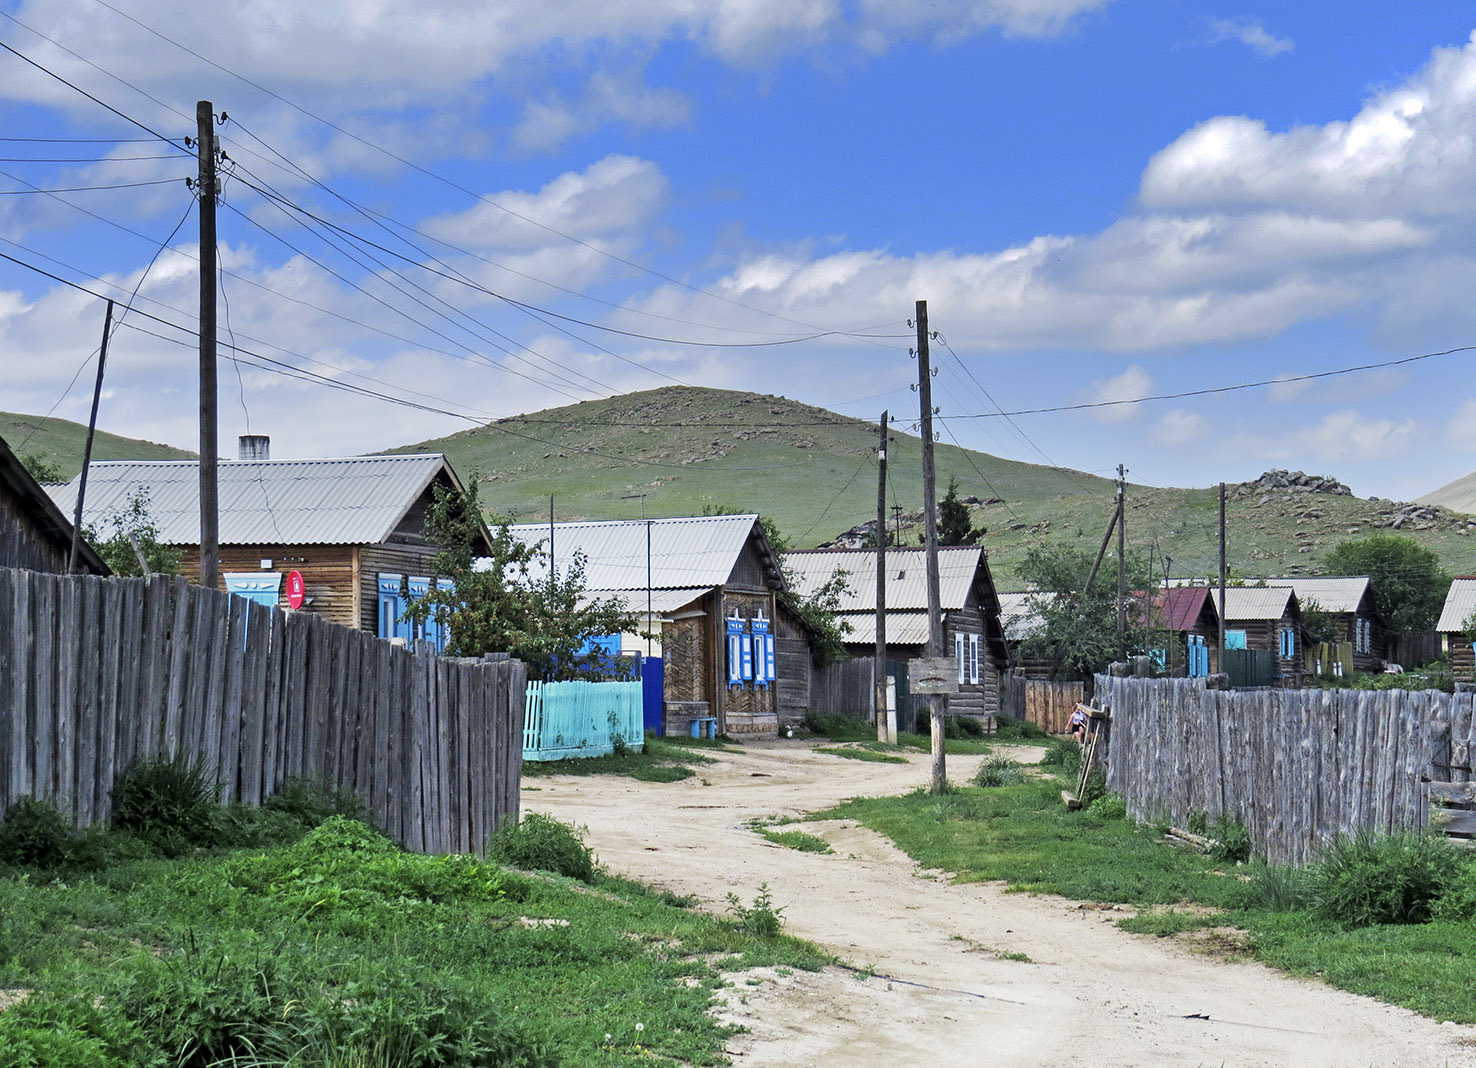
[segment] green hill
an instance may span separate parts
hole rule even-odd
[[[34,455],[59,468],[67,480],[80,473],[87,431],[86,426],[61,419],[0,412],[0,435],[17,455],[24,457]],[[195,457],[195,453],[148,441],[128,438],[98,430],[94,440],[93,460],[161,460]]]
[[[547,518],[551,493],[558,520],[637,518],[643,513],[660,517],[736,509],[771,515],[799,548],[816,546],[876,516],[876,425],[775,396],[693,387],[669,387],[511,417],[480,428],[391,450],[445,452],[462,475],[479,474],[487,506],[525,521]],[[1439,554],[1453,574],[1476,573],[1476,520],[1443,510],[1353,497],[1335,483],[1294,476],[1229,487],[1228,522],[1230,567],[1243,576],[1316,573],[1319,559],[1339,541],[1369,533],[1405,533]],[[1019,562],[1034,544],[1067,542],[1096,552],[1113,507],[1112,482],[1080,472],[1019,462],[941,444],[937,448],[939,494],[955,476],[962,496],[976,498],[974,522],[989,529],[984,540],[1000,587],[1016,585]],[[1173,576],[1212,574],[1217,567],[1217,490],[1128,486],[1127,536],[1130,547],[1170,559]],[[894,426],[889,457],[888,507],[921,512],[921,442]],[[903,520],[903,541],[916,543],[921,523]]]

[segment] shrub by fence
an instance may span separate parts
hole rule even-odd
[[[1125,797],[1130,815],[1145,820],[1166,815],[1181,822],[1196,810],[1239,819],[1249,828],[1256,851],[1274,862],[1306,863],[1331,837],[1365,827],[1378,830],[1423,829],[1430,807],[1423,777],[1432,760],[1428,723],[1447,724],[1455,740],[1476,742],[1472,695],[1421,691],[1299,690],[1219,691],[1206,689],[1202,680],[1112,678],[1097,676],[1097,700],[1108,704],[1112,716],[1107,768],[1108,789]]]
[[[222,801],[257,804],[290,776],[313,776],[354,791],[367,803],[376,821],[407,848],[420,852],[480,852],[498,822],[518,815],[525,666],[516,661],[455,661],[394,647],[374,636],[328,623],[313,615],[267,608],[175,578],[107,579],[0,569],[0,807],[26,794],[51,801],[83,826],[110,818],[110,786],[135,757],[176,752],[207,765],[219,779]]]
[[[639,752],[644,746],[643,706],[643,687],[641,682],[592,682],[584,681],[542,682],[535,681],[527,683],[521,757],[527,760],[546,761],[607,755],[615,751],[617,737],[623,746]]]

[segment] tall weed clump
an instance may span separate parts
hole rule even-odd
[[[594,882],[596,871],[593,855],[576,829],[552,817],[531,811],[517,824],[506,824],[495,833],[489,843],[488,856],[500,863],[522,869],[548,871],[587,883]]]
[[[1071,777],[1078,776],[1083,755],[1080,744],[1072,739],[1053,738],[1045,747],[1045,751],[1039,762],[1040,766],[1058,769],[1065,776]]]
[[[215,776],[206,766],[181,754],[160,755],[136,759],[120,776],[112,789],[113,827],[130,832],[167,856],[180,856],[194,847],[215,845],[221,837],[222,820]]]
[[[1020,765],[1002,754],[992,753],[985,756],[979,765],[972,780],[974,785],[981,787],[995,787],[1017,785],[1024,781],[1024,775]]]
[[[26,867],[51,868],[62,865],[69,858],[76,833],[66,818],[51,805],[31,797],[21,797],[9,806],[0,818],[0,863]]]
[[[1362,829],[1350,837],[1340,837],[1329,843],[1310,872],[1310,902],[1313,911],[1324,919],[1348,927],[1427,922],[1431,917],[1436,904],[1453,884],[1462,864],[1454,848],[1442,837],[1404,832],[1381,834]]]

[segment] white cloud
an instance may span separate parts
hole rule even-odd
[[[1445,435],[1448,442],[1457,449],[1476,451],[1476,400],[1466,400],[1460,407],[1445,427]]]
[[[1094,381],[1090,388],[1077,394],[1074,403],[1135,402],[1152,394],[1154,383],[1147,371],[1138,365],[1131,365],[1119,374],[1109,378]],[[1141,405],[1137,403],[1116,403],[1109,406],[1089,410],[1091,415],[1103,422],[1118,423],[1131,421],[1140,414]]]
[[[1257,437],[1260,456],[1303,462],[1295,458],[1306,457],[1315,462],[1364,461],[1388,459],[1404,453],[1412,443],[1418,424],[1413,418],[1397,421],[1385,418],[1370,418],[1355,410],[1344,410],[1328,414],[1319,424],[1283,436]]]
[[[1206,440],[1210,432],[1210,425],[1203,416],[1183,409],[1172,409],[1159,419],[1154,436],[1160,444],[1171,447],[1193,444]]]
[[[1287,404],[1298,400],[1312,388],[1313,382],[1307,379],[1287,380],[1295,376],[1278,376],[1267,388],[1267,401],[1272,404]]]
[[[1263,57],[1271,57],[1294,49],[1294,42],[1288,38],[1276,37],[1265,29],[1260,23],[1253,20],[1241,19],[1213,19],[1210,24],[1210,42],[1215,43],[1230,40],[1244,44]]]
[[[675,90],[644,85],[636,73],[615,74],[601,71],[593,75],[583,97],[571,103],[556,93],[527,105],[523,118],[511,135],[512,147],[526,153],[554,151],[572,138],[594,131],[611,122],[617,122],[634,129],[666,129],[688,125],[692,118],[692,103],[686,95]]]

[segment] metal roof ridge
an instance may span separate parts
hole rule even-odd
[[[575,520],[555,521],[553,525],[570,527],[579,526],[586,527],[654,523],[728,521],[743,519],[757,520],[759,513],[740,513],[715,516],[693,516],[661,517],[598,520]],[[549,526],[547,521],[510,524],[510,529],[529,528],[545,528]]]

